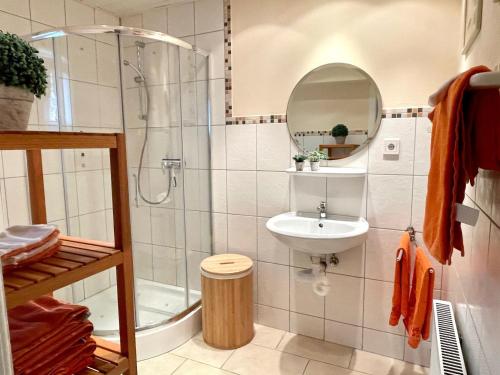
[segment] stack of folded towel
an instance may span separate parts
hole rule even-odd
[[[93,354],[96,348],[96,343],[91,337],[93,326],[87,319],[90,311],[84,306],[65,304],[49,296],[45,296],[8,310],[8,315],[15,375],[68,375],[77,373],[93,363]]]
[[[0,234],[0,257],[4,272],[32,263],[51,256],[59,250],[61,243],[59,239],[59,231],[54,225],[48,225],[43,224],[39,225],[19,225],[10,227]]]

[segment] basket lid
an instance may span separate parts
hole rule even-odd
[[[218,276],[237,276],[247,272],[253,268],[253,261],[249,257],[238,254],[219,254],[204,259],[200,265],[201,270],[211,275]]]

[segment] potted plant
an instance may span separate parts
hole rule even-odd
[[[310,163],[311,171],[318,171],[320,168],[320,160],[324,160],[327,159],[327,155],[323,151],[319,151],[315,150],[317,151],[313,151],[308,154],[308,159]]]
[[[6,33],[0,31],[0,129],[7,130],[23,130],[27,129],[31,109],[35,96],[39,98],[44,95],[47,85],[47,73],[44,64],[44,60],[37,56],[38,51],[17,35]]]
[[[348,134],[348,127],[343,124],[338,124],[331,130],[331,134],[335,139],[337,144],[344,144],[346,138]]]
[[[293,156],[293,160],[295,161],[296,171],[303,171],[304,166],[304,162],[307,160],[307,156],[303,154],[295,154],[297,155]]]

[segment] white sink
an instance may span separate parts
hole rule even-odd
[[[344,216],[330,215],[325,219],[320,219],[318,214],[312,215],[294,212],[288,212],[273,217],[267,221],[266,227],[276,238],[289,247],[298,250],[314,255],[328,254],[333,253],[339,253],[360,245],[365,241],[369,227],[368,222],[363,218]]]

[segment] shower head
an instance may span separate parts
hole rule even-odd
[[[126,66],[128,66],[132,69],[137,73],[138,77],[135,77],[135,81],[138,83],[141,82],[145,82],[145,77],[139,68],[138,68],[133,64],[126,60],[127,59],[123,60],[123,64]]]

